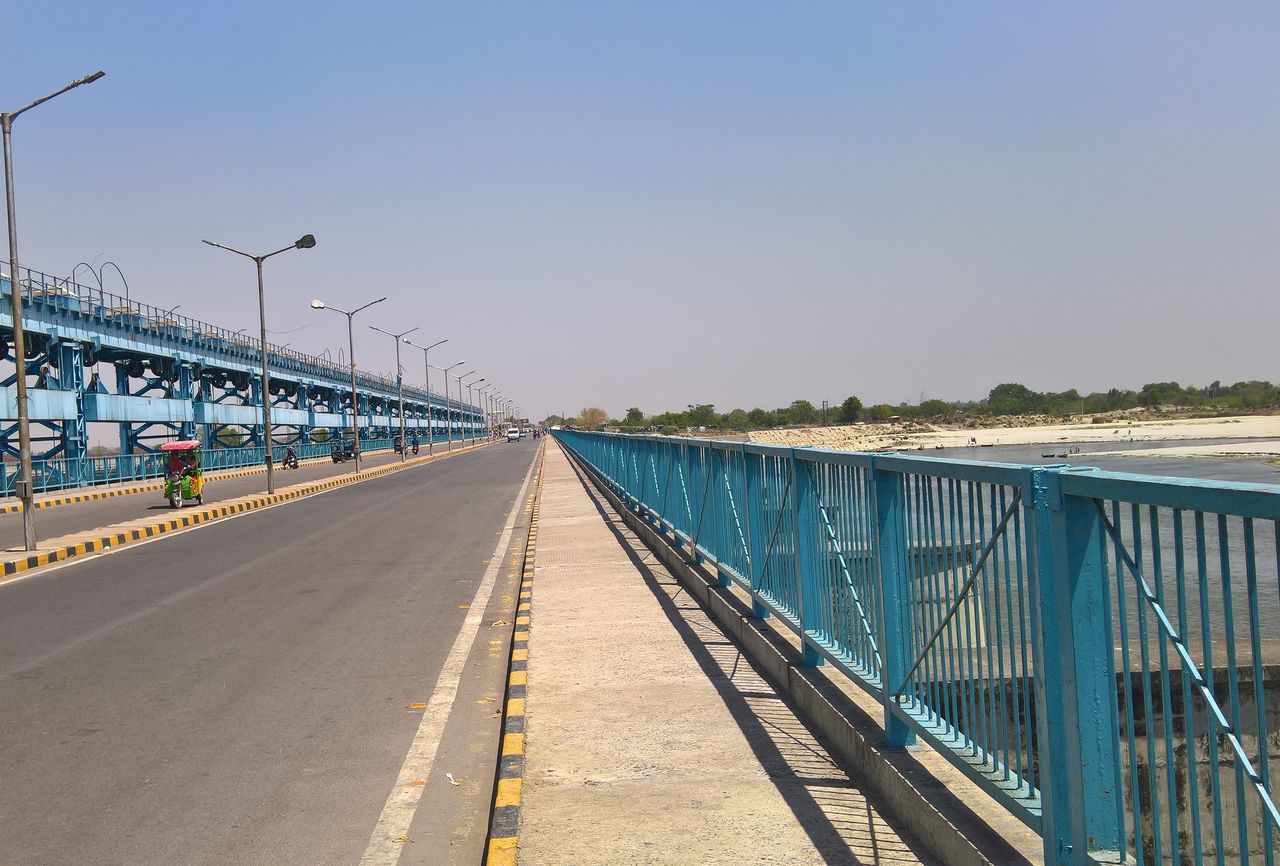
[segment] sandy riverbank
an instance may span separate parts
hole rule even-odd
[[[1100,424],[1082,423],[980,429],[956,428],[918,424],[876,424],[763,431],[749,433],[750,440],[762,443],[864,451],[932,449],[938,447],[961,447],[972,444],[984,445],[1061,444],[1204,439],[1280,439],[1280,415],[1124,422]],[[1256,450],[1269,454],[1279,443],[1269,442]],[[1224,446],[1196,447],[1200,451],[1220,449]],[[1208,453],[1181,456],[1221,456]],[[1170,456],[1164,448],[1159,456]],[[1139,452],[1125,451],[1129,456]]]

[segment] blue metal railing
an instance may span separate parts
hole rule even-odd
[[[40,493],[76,487],[126,483],[165,476],[169,458],[160,451],[142,454],[95,457],[81,459],[55,458],[33,460],[34,491]],[[207,471],[261,465],[265,462],[265,450],[262,446],[246,447],[205,448],[202,453],[203,468]],[[13,496],[19,472],[15,461],[0,462],[0,496]],[[329,457],[333,442],[294,445],[300,459]],[[361,450],[365,454],[389,450],[393,447],[393,438],[362,439]],[[272,454],[278,463],[283,457],[286,446],[276,445]],[[434,441],[436,445],[449,442],[447,435],[439,434]],[[420,438],[420,456],[424,453],[428,443],[425,436]],[[467,444],[469,440],[459,440],[456,435],[453,442]]]
[[[1275,864],[1280,831],[1269,762],[1280,743],[1280,486],[1159,478],[1062,467],[1037,467],[662,437],[558,431],[555,436],[653,526],[715,568],[721,583],[746,589],[756,616],[773,616],[800,637],[805,664],[830,663],[883,703],[888,745],[925,741],[1044,838],[1045,863]]]

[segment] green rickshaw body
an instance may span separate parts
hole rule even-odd
[[[180,508],[184,501],[194,501],[198,504],[202,503],[203,476],[200,443],[190,440],[162,444],[161,450],[170,455],[170,464],[166,469],[164,488],[164,496],[172,508]]]

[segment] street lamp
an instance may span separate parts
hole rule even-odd
[[[482,382],[486,381],[485,376],[472,382],[467,383],[468,396],[467,400],[468,410],[474,409],[474,397],[472,393],[472,388]],[[469,425],[472,441],[474,447],[476,435],[475,424],[473,420]],[[462,378],[459,379],[460,393],[461,398],[461,392]]]
[[[466,372],[460,376],[454,376],[454,379],[458,380],[458,439],[465,440],[467,437],[462,435],[462,380],[469,376],[475,376],[475,369],[470,372]],[[448,382],[448,376],[445,376],[444,382]]]
[[[374,330],[393,337],[396,347],[397,382],[400,425],[400,450],[402,463],[406,461],[407,448],[405,446],[405,426],[403,396],[403,369],[400,362],[400,344],[403,338],[419,329],[417,326],[404,332],[396,334],[374,326],[369,327]]]
[[[430,374],[429,353],[431,349],[448,342],[448,337],[427,346],[422,346],[407,340],[405,342],[424,351],[424,358],[429,426],[428,431],[428,443],[429,455],[433,454],[434,432],[434,421],[431,408]],[[446,401],[446,413],[447,411],[447,399]]]
[[[444,373],[446,388],[446,392],[445,396],[448,433],[448,445],[447,450],[451,453],[453,438],[453,431],[452,410],[448,407],[449,397],[449,371],[466,363],[464,360],[445,368],[438,368]],[[459,402],[461,397],[461,386],[459,383]]]
[[[493,439],[495,432],[497,432],[498,426],[494,421],[493,414],[493,404],[498,402],[498,389],[496,387],[485,396],[485,425],[489,427],[489,439]]]
[[[487,407],[487,396],[486,392],[492,387],[492,382],[484,388],[478,388],[475,393],[479,399],[479,404],[476,408],[480,410],[480,414],[484,417],[483,425],[487,438],[488,432],[488,421],[486,409]]]
[[[354,472],[359,473],[361,461],[361,453],[359,437],[358,399],[357,394],[356,369],[354,358],[353,326],[352,322],[355,314],[369,307],[386,300],[385,296],[349,311],[328,305],[323,301],[318,299],[311,300],[311,307],[318,310],[329,309],[347,316],[348,320],[351,393],[351,407],[353,427],[353,448],[355,460]]]
[[[261,382],[263,407],[263,438],[266,461],[267,494],[274,494],[273,455],[273,440],[271,424],[271,399],[268,360],[267,337],[265,322],[265,305],[262,264],[267,258],[295,249],[311,249],[317,244],[312,234],[306,234],[287,247],[262,255],[254,255],[204,239],[203,243],[254,260],[257,269],[260,325]]]
[[[35,550],[37,541],[34,523],[34,493],[26,376],[27,372],[16,227],[15,202],[11,147],[12,122],[23,113],[81,85],[91,83],[103,77],[105,73],[100,70],[69,84],[53,93],[32,102],[14,112],[0,113],[0,133],[2,133],[8,231],[13,345],[17,370],[15,379],[19,442],[19,474],[16,487],[23,506],[24,548],[29,551]]]

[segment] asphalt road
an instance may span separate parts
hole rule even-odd
[[[537,449],[532,443],[498,446],[81,560],[0,587],[0,864],[353,863],[360,860],[422,718],[408,704],[426,701],[465,617]],[[493,775],[514,585],[509,573],[516,532],[478,634],[404,858],[413,862],[478,862]],[[442,781],[452,771],[459,786]]]
[[[43,542],[65,535],[136,519],[150,515],[163,515],[171,510],[159,490],[38,509],[35,514],[38,539]],[[208,504],[266,491],[265,474],[220,479],[211,474],[206,476],[204,502]],[[277,487],[285,486],[350,473],[355,466],[351,462],[335,464],[327,460],[319,463],[304,463],[296,470],[277,470],[276,475]],[[14,512],[0,516],[0,550],[22,547],[23,542],[22,513]],[[388,464],[399,457],[392,452],[377,452],[364,456],[361,467],[370,468]],[[425,454],[425,449],[421,449],[419,457]]]

